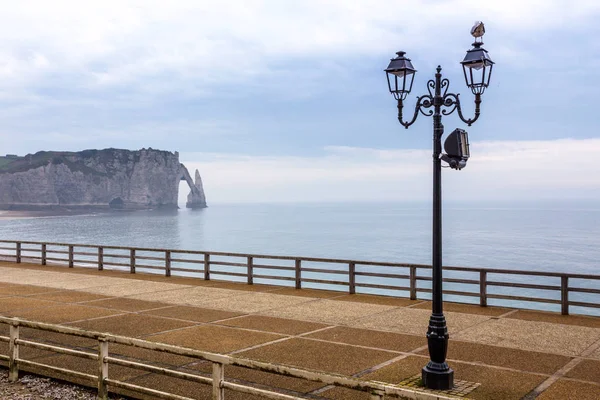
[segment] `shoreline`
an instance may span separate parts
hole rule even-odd
[[[30,219],[35,218],[57,217],[64,216],[95,215],[101,212],[96,211],[86,210],[0,210],[0,220]]]

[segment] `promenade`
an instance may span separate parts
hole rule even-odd
[[[419,374],[428,359],[424,335],[430,313],[429,301],[307,289],[301,289],[154,275],[0,262],[0,315],[134,337],[206,351],[242,356],[247,358],[396,384]],[[448,358],[457,380],[469,382],[472,390],[466,397],[473,399],[567,399],[588,400],[600,398],[600,318],[491,307],[446,303],[445,310],[451,337]],[[369,394],[338,388],[331,388],[318,383],[229,366],[225,375],[263,387],[275,387],[298,393],[311,393],[317,398],[353,400],[369,399]],[[116,366],[113,371],[128,382],[191,397],[210,398],[210,387]],[[23,356],[38,362],[95,374],[98,365],[88,360],[28,348]],[[189,371],[210,371],[210,365],[174,355],[158,354],[151,361]],[[64,343],[67,338],[75,348],[92,349],[96,344],[85,339],[47,334],[44,340]],[[114,345],[115,352],[134,359],[149,357],[148,352]],[[227,399],[258,399],[248,395],[227,392]],[[0,343],[1,354],[7,354],[7,343]],[[2,325],[2,336],[7,334],[7,326]]]

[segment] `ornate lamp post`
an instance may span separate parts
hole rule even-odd
[[[483,23],[477,22],[470,32],[476,38],[472,49],[468,50],[462,64],[466,84],[475,96],[475,116],[467,120],[462,113],[459,94],[448,93],[449,82],[447,78],[442,79],[442,69],[439,65],[436,70],[435,80],[429,80],[427,84],[428,93],[417,97],[414,114],[408,122],[403,120],[404,101],[411,90],[416,70],[403,51],[396,52],[397,57],[392,59],[386,71],[389,90],[397,101],[398,121],[406,128],[413,124],[420,113],[426,116],[433,116],[433,210],[432,275],[432,314],[430,318],[427,334],[430,361],[422,370],[423,385],[431,389],[445,390],[452,388],[454,371],[447,365],[446,358],[449,337],[443,312],[442,275],[442,224],[441,187],[441,160],[448,162],[451,168],[460,169],[464,167],[469,156],[467,132],[457,129],[446,140],[445,147],[447,154],[442,154],[441,138],[444,130],[441,120],[443,115],[449,115],[456,111],[461,120],[470,126],[477,120],[480,114],[481,96],[489,84],[492,70],[494,64],[478,38],[482,38],[484,31]]]

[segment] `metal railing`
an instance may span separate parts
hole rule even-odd
[[[0,256],[10,257],[19,263],[24,259],[45,265],[50,262],[64,264],[71,268],[77,265],[92,267],[101,270],[107,268],[124,270],[133,273],[139,271],[155,273],[159,271],[166,276],[173,274],[192,276],[208,280],[217,277],[249,284],[264,283],[302,288],[309,284],[313,287],[346,291],[351,294],[373,290],[381,292],[404,293],[411,299],[425,299],[431,292],[431,265],[354,260],[238,253],[80,244],[0,240]],[[545,304],[560,306],[561,313],[568,316],[571,307],[578,307],[584,315],[600,308],[600,275],[445,266],[445,294],[453,297],[452,301],[476,303],[484,307],[493,299],[497,305],[521,306],[524,301],[539,306]]]
[[[61,374],[61,379],[72,380],[76,379],[97,383],[98,400],[108,399],[109,388],[117,388],[162,399],[175,400],[193,400],[192,398],[112,379],[109,375],[109,365],[117,365],[142,371],[212,386],[212,400],[221,400],[225,399],[225,389],[258,396],[265,399],[282,400],[299,400],[317,397],[299,393],[292,395],[225,380],[225,366],[236,366],[286,376],[298,378],[370,393],[373,400],[382,400],[386,398],[451,400],[452,398],[437,394],[431,394],[380,382],[361,380],[354,378],[268,363],[237,357],[200,351],[192,349],[104,333],[57,325],[28,321],[16,318],[0,317],[0,324],[10,325],[10,336],[0,336],[0,342],[9,342],[8,355],[0,355],[0,360],[8,361],[9,381],[13,382],[18,379],[20,369],[26,367],[28,371],[44,375]],[[148,362],[133,361],[113,356],[109,353],[109,344],[116,344],[212,362],[212,375],[206,376],[179,371],[174,368],[159,367]],[[97,376],[24,359],[19,355],[21,347],[27,347],[93,360],[98,363]],[[85,351],[20,338],[20,328],[25,328],[96,340],[98,344],[97,352]]]

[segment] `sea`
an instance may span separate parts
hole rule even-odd
[[[128,246],[259,254],[383,261],[405,263],[431,264],[432,218],[431,204],[423,202],[347,203],[209,204],[209,208],[198,210],[184,209],[105,213],[87,215],[13,219],[0,219],[0,239]],[[600,202],[579,200],[547,201],[521,202],[445,202],[443,210],[443,265],[450,266],[577,273],[600,275]],[[517,302],[497,300],[490,304],[557,310],[557,305],[521,304]],[[513,281],[521,282],[558,284],[556,280],[523,276]],[[600,281],[582,281],[572,285],[600,289]],[[581,301],[599,301],[600,295],[575,294]],[[520,295],[527,290],[502,288],[503,292]],[[597,311],[586,309],[585,313],[599,315]],[[557,293],[541,294],[556,299]],[[477,301],[477,299],[454,299],[458,301]]]

